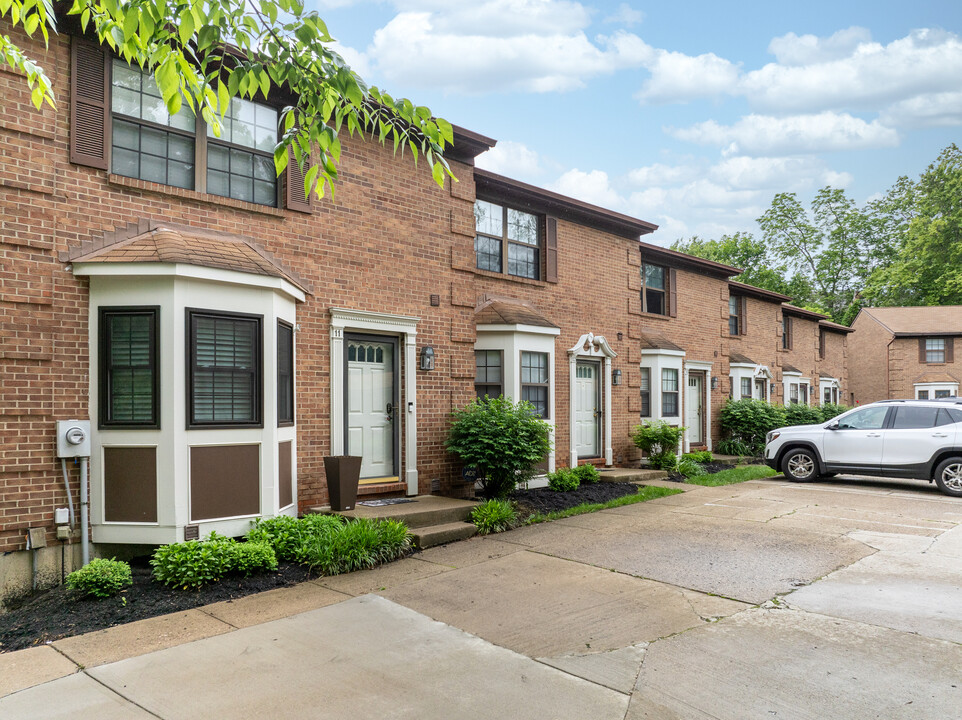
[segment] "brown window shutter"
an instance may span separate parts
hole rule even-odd
[[[545,281],[554,283],[558,283],[558,258],[557,235],[557,219],[553,217],[547,217],[545,224]]]
[[[311,213],[313,209],[313,192],[309,196],[305,194],[304,183],[307,167],[302,171],[294,156],[293,151],[289,150],[289,160],[285,175],[285,205],[287,209],[304,213]]]
[[[743,296],[739,298],[740,304],[740,335],[747,335],[747,298]]]
[[[793,322],[791,318],[788,318],[787,328],[788,336],[788,349],[791,350],[793,349]]]
[[[819,334],[819,358],[823,360],[826,356],[826,346],[825,348],[826,340],[826,335],[823,329]]]
[[[954,337],[948,337],[945,341],[945,359],[946,363],[954,363]]]
[[[676,275],[676,270],[672,267],[669,271],[669,309],[669,317],[677,317],[677,292],[676,288],[677,284]]]
[[[109,76],[110,53],[101,45],[73,36],[71,47],[70,118],[69,154],[71,163],[107,170],[108,166],[110,119]]]
[[[925,338],[919,337],[919,363],[926,363],[926,347]]]

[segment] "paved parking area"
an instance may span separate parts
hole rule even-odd
[[[776,478],[717,488],[690,487],[681,495],[431,549],[384,568],[311,583],[204,609],[210,637],[188,633],[205,624],[194,617],[178,640],[175,623],[160,618],[0,657],[0,675],[14,693],[0,700],[0,717],[241,717],[796,718],[929,718],[958,716],[962,693],[962,500],[945,497],[922,482],[838,478],[800,486]],[[135,638],[155,638],[142,651]]]

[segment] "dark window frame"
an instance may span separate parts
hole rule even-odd
[[[680,401],[681,372],[678,368],[662,368],[660,380],[661,386],[661,417],[680,417],[681,408]],[[665,373],[674,373],[674,378],[675,390],[665,390],[665,384],[666,380]],[[674,404],[673,411],[669,411],[666,401],[671,400]]]
[[[641,286],[640,296],[641,298],[642,312],[668,317],[670,313],[669,303],[671,290],[671,270],[666,266],[653,263],[642,262],[640,270]],[[663,273],[663,280],[664,288],[649,288],[647,282],[646,268],[650,267],[661,269]],[[663,312],[654,311],[649,309],[648,296],[649,291],[656,293],[661,293]]]
[[[276,370],[277,382],[277,427],[289,427],[295,425],[296,420],[295,389],[295,346],[294,339],[295,325],[278,318],[277,322],[275,355],[277,362]],[[282,367],[281,349],[282,351],[281,332],[282,328],[290,333],[289,338],[289,361]],[[282,414],[282,399],[286,400],[289,407],[289,413]],[[285,378],[290,380],[286,386],[281,380]]]
[[[505,372],[504,363],[504,351],[499,349],[475,349],[476,368],[475,381],[474,385],[476,397],[480,398],[485,397],[499,397],[504,395]],[[488,381],[480,382],[477,376],[477,361],[478,353],[496,353],[498,357],[500,372],[501,370],[501,381],[498,383]],[[479,388],[493,388],[498,387],[498,393],[492,396],[490,393],[480,394]],[[492,367],[491,365],[485,364],[485,368]]]
[[[641,406],[640,417],[651,417],[651,368],[642,366],[639,380],[640,386]],[[646,374],[648,381],[648,389],[645,388],[645,378]]]
[[[186,424],[188,429],[263,428],[264,385],[263,368],[264,335],[263,331],[264,315],[220,311],[197,308],[185,308],[186,318],[185,328],[186,336],[186,368],[187,372],[186,385]],[[254,367],[249,373],[253,381],[251,404],[253,419],[241,421],[225,421],[221,420],[199,421],[195,419],[194,397],[195,353],[195,336],[193,319],[197,317],[209,317],[255,323],[256,329],[253,363]]]
[[[741,309],[742,311],[742,305],[740,297],[735,295],[729,295],[729,306],[728,327],[730,336],[737,336],[741,334],[742,320]],[[733,301],[734,301],[735,312],[732,314]]]
[[[543,419],[552,419],[552,414],[550,393],[551,373],[551,366],[550,353],[542,351],[526,350],[519,351],[519,365],[520,399],[524,400],[525,389],[531,387],[541,387],[545,388],[545,408],[544,413],[538,415]],[[525,354],[545,356],[545,364],[546,382],[540,383],[528,382],[524,382],[523,375],[525,367],[524,359]]]
[[[502,214],[502,231],[500,236],[480,231],[475,226],[475,269],[498,274],[511,278],[518,278],[537,281],[545,281],[546,235],[546,216],[502,201],[478,196],[477,201],[485,202],[501,208]],[[508,214],[509,210],[526,214],[535,217],[537,226],[537,244],[534,245],[509,238]],[[536,272],[535,277],[511,273],[509,269],[509,259],[511,245],[534,251],[535,255],[534,267]],[[497,242],[499,251],[499,270],[494,270],[481,267],[478,262],[479,250],[479,242],[481,238]]]
[[[938,337],[934,338],[923,338],[924,348],[924,360],[925,364],[946,364],[948,355],[948,339],[943,337]],[[936,348],[930,349],[928,345],[930,341],[943,343],[941,349]],[[930,359],[930,354],[941,357],[941,359]]]
[[[160,373],[158,337],[160,306],[100,306],[98,316],[98,341],[99,363],[98,392],[98,427],[105,429],[160,429]],[[111,346],[108,330],[109,317],[124,315],[147,315],[151,319],[149,356],[152,375],[152,405],[151,420],[142,422],[130,421],[117,421],[110,417],[111,382],[114,369],[109,363]]]
[[[782,339],[781,346],[783,350],[793,350],[793,339],[792,335],[793,329],[792,325],[793,325],[791,317],[783,314],[782,321]]]

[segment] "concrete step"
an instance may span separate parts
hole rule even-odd
[[[425,527],[418,527],[411,530],[416,547],[423,549],[434,546],[466,539],[474,536],[477,532],[476,526],[468,522],[459,521]]]
[[[663,470],[647,469],[612,468],[600,472],[601,482],[641,482],[666,479],[669,474]]]
[[[467,500],[431,495],[412,497],[413,502],[391,505],[372,507],[357,504],[353,510],[336,513],[348,518],[392,519],[402,521],[411,529],[466,521],[477,502]],[[309,511],[328,514],[332,512],[329,507],[315,507]]]

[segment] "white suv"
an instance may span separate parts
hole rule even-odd
[[[936,400],[889,400],[858,407],[822,424],[784,427],[770,432],[766,436],[765,461],[770,467],[780,470],[791,480],[800,482],[842,473],[861,475],[925,479],[936,483],[941,492],[954,497],[962,497],[962,399],[955,397]]]

